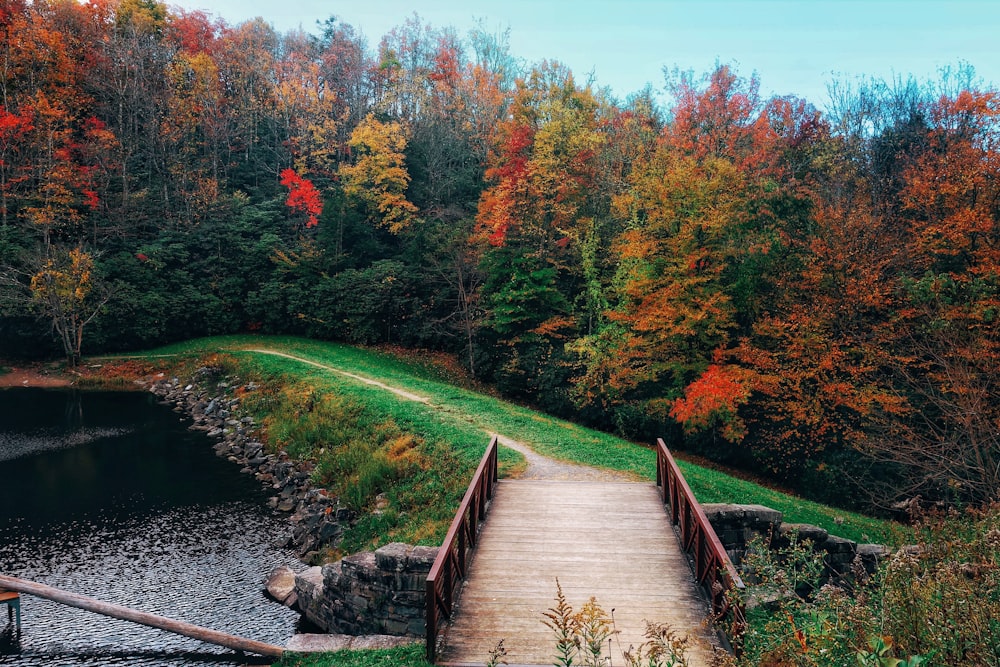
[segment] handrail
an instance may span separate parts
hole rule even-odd
[[[679,525],[682,548],[692,556],[697,582],[703,586],[711,601],[713,617],[718,622],[731,615],[727,634],[731,643],[737,646],[746,624],[742,605],[731,603],[726,594],[731,590],[744,590],[744,585],[736,569],[663,440],[657,438],[657,459],[656,484],[660,487],[663,503],[669,505],[672,524]]]
[[[438,627],[442,617],[450,619],[458,588],[457,584],[466,577],[468,569],[468,555],[477,543],[479,524],[486,516],[489,501],[494,495],[498,478],[498,441],[495,435],[491,440],[455,516],[426,580],[426,659],[433,664],[435,659]]]
[[[9,576],[0,575],[0,587],[8,590],[40,597],[65,605],[151,627],[240,651],[249,652],[273,658],[281,658],[286,650],[282,647],[231,635],[218,631],[111,603],[105,602],[36,582]]]

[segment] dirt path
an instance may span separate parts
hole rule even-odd
[[[598,468],[556,460],[537,453],[527,445],[507,436],[496,433],[499,443],[522,454],[525,458],[528,467],[517,477],[521,479],[544,480],[589,481],[637,481],[634,476],[623,472]],[[373,379],[345,371],[336,367],[319,363],[297,356],[273,350],[254,348],[245,351],[285,358],[343,376],[390,392],[404,399],[422,403],[437,411],[450,412],[474,424],[471,419],[449,408],[435,404],[428,398]]]
[[[375,386],[388,391],[405,399],[430,405],[430,400],[425,397],[397,388],[387,385],[379,381],[341,370],[335,367],[318,363],[304,358],[272,350],[262,349],[249,349],[244,351],[281,357],[297,361],[301,363],[319,368],[336,374],[354,379],[368,385]]]
[[[627,473],[556,460],[539,454],[526,445],[522,443],[500,434],[496,434],[499,443],[522,454],[526,459],[527,467],[523,473],[518,475],[519,479],[541,480],[596,481],[604,482],[619,481],[631,482],[638,481],[636,477]]]
[[[65,387],[71,385],[72,379],[64,375],[49,373],[39,367],[19,368],[14,367],[8,372],[0,375],[0,388],[9,387]]]

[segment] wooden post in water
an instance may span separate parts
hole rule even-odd
[[[236,650],[271,657],[281,657],[284,651],[282,647],[230,635],[225,633],[170,619],[157,615],[98,600],[42,584],[0,574],[0,588],[20,592],[51,600],[55,602],[116,618],[145,625]]]

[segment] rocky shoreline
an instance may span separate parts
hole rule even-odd
[[[275,568],[265,586],[275,600],[296,609],[320,628],[334,635],[312,636],[298,650],[333,650],[350,646],[395,646],[423,636],[425,580],[439,549],[392,543],[374,552],[363,552],[297,573],[286,567]],[[310,461],[295,461],[285,452],[269,453],[255,435],[256,425],[252,417],[240,414],[240,396],[259,390],[254,382],[242,383],[238,378],[223,376],[218,369],[200,367],[189,380],[160,377],[143,384],[164,403],[193,420],[190,429],[203,431],[216,440],[215,453],[240,466],[243,473],[252,474],[271,494],[270,507],[289,514],[292,534],[281,546],[293,549],[304,562],[316,562],[324,549],[337,549],[345,529],[358,516],[329,495],[325,489],[312,487],[311,474],[315,465]]]
[[[217,440],[214,449],[217,454],[241,466],[241,472],[253,475],[271,495],[269,502],[271,507],[288,514],[292,527],[291,535],[282,546],[294,550],[304,562],[316,561],[323,549],[335,549],[339,544],[345,528],[356,518],[356,513],[344,507],[324,489],[312,487],[311,474],[315,464],[309,461],[293,461],[286,452],[268,453],[264,444],[254,437],[255,425],[253,417],[240,415],[240,399],[238,395],[256,391],[260,388],[253,382],[241,383],[237,377],[222,377],[216,369],[201,367],[190,380],[182,381],[176,377],[155,379],[148,383],[148,389],[177,412],[187,415],[195,422],[189,428],[206,432],[208,436]]]

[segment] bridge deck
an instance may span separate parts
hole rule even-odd
[[[708,612],[653,484],[640,483],[503,480],[498,486],[452,625],[446,630],[441,664],[482,664],[502,637],[510,665],[552,665],[555,641],[551,630],[543,625],[543,612],[555,605],[557,577],[569,602],[577,611],[592,595],[608,613],[614,608],[615,626],[620,633],[613,645],[612,664],[623,664],[621,650],[644,642],[645,620],[669,623],[678,633],[691,635],[690,665],[707,665],[710,661],[709,631],[703,628]]]

